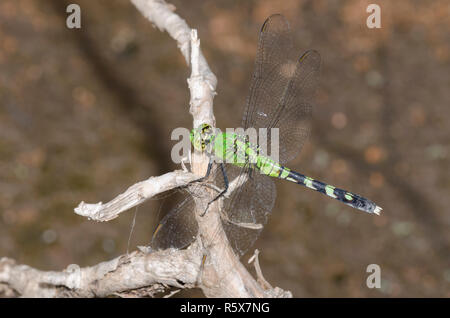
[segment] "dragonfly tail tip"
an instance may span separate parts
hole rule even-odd
[[[377,206],[376,207],[373,212],[377,215],[381,215],[380,214],[383,209],[381,207]]]

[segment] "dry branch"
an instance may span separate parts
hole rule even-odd
[[[71,264],[64,270],[60,272],[52,271],[41,271],[28,266],[15,264],[14,260],[7,258],[0,259],[0,291],[3,282],[3,293],[8,294],[17,293],[23,297],[104,297],[116,294],[120,295],[134,290],[145,289],[139,296],[153,296],[152,291],[162,291],[157,285],[168,285],[180,288],[192,287],[196,285],[201,260],[197,255],[196,247],[193,245],[185,250],[167,250],[148,253],[140,251],[118,257],[112,260],[100,263],[94,266],[81,268],[75,264]],[[153,287],[150,292],[146,287]]]
[[[94,204],[87,204],[82,201],[77,208],[74,209],[75,213],[87,217],[92,220],[99,221],[109,221],[115,218],[121,213],[129,209],[142,203],[158,194],[172,189],[181,187],[186,185],[198,178],[198,176],[188,172],[177,170],[176,171],[170,172],[158,177],[152,177],[144,181],[139,182],[131,186],[123,193],[119,195],[109,202],[105,204],[101,202]]]

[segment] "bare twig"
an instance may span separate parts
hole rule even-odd
[[[254,254],[248,261],[249,264],[253,262],[258,279],[258,280],[262,286],[266,289],[272,289],[273,287],[267,281],[264,277],[261,270],[259,262],[259,250],[257,249],[255,249]]]
[[[191,173],[179,170],[170,172],[158,177],[153,177],[135,184],[109,202],[104,204],[100,202],[96,204],[89,204],[81,202],[78,207],[74,209],[75,213],[93,220],[102,222],[111,220],[115,218],[121,213],[144,202],[154,196],[158,194],[169,190],[187,185],[188,183],[199,177]]]

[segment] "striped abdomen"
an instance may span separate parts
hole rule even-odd
[[[289,171],[288,175],[286,178],[286,180],[298,183],[312,189],[324,194],[335,199],[344,203],[354,208],[370,213],[374,213],[378,215],[381,212],[381,208],[371,201],[365,198],[353,193],[347,191],[319,181],[303,175],[294,171]]]
[[[258,162],[257,166],[261,172],[267,175],[290,181],[302,185],[319,192],[344,203],[352,207],[369,213],[373,213],[379,215],[382,209],[373,202],[365,198],[358,195],[311,178],[291,170],[269,159],[265,158]]]

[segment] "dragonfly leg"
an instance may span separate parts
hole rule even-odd
[[[225,186],[224,190],[219,193],[213,200],[209,201],[205,210],[201,215],[203,217],[206,213],[208,210],[210,205],[224,195],[227,191],[229,187],[229,184],[228,177],[225,170],[224,165],[223,163],[220,163],[220,166],[224,180],[224,184]]]
[[[248,174],[251,181],[252,179],[253,181],[253,177],[254,169],[250,169]]]
[[[211,159],[208,164],[206,175],[198,179],[191,181],[191,183],[198,182],[202,182],[209,177],[212,167],[213,162],[212,161]]]

